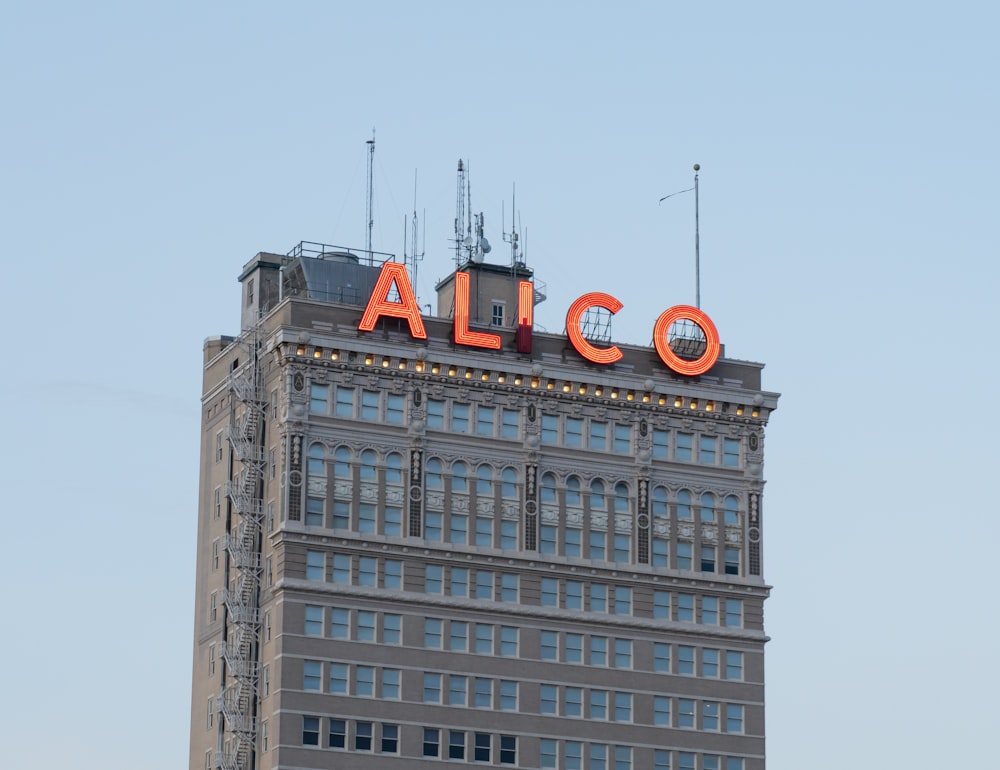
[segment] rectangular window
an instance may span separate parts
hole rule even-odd
[[[303,690],[321,691],[322,665],[321,661],[306,660],[303,663]]]
[[[324,526],[324,515],[325,501],[321,498],[307,497],[305,523],[308,526]]]
[[[495,407],[479,405],[477,409],[477,413],[476,434],[483,436],[491,436],[494,434],[495,412]]]
[[[725,599],[725,627],[742,627],[743,623],[743,603],[741,599]]]
[[[726,732],[731,733],[742,733],[744,721],[744,706],[737,704],[726,704]]]
[[[719,765],[720,757],[717,755],[712,755],[706,754],[702,756],[702,770],[720,770],[720,763]]]
[[[619,615],[631,615],[632,603],[632,591],[630,587],[622,586],[615,586],[614,591],[614,614]]]
[[[684,622],[694,622],[694,596],[690,594],[680,593],[677,594],[676,613],[676,620]]]
[[[350,418],[354,416],[354,388],[337,387],[336,390],[335,416]]]
[[[677,724],[678,728],[695,728],[695,701],[690,699],[678,699]]]
[[[543,631],[541,633],[541,641],[540,656],[542,660],[558,660],[558,632],[552,631]]]
[[[695,762],[695,754],[687,752],[679,752],[678,757],[678,770],[695,770],[696,767]]]
[[[453,544],[467,544],[468,540],[468,515],[460,514],[453,509],[449,518],[449,542]]]
[[[607,613],[607,586],[603,584],[599,584],[595,583],[590,585],[590,612]]]
[[[423,746],[422,755],[426,757],[438,757],[440,753],[440,730],[432,728],[424,728],[423,735]]]
[[[304,633],[308,636],[323,636],[323,608],[319,606],[305,605],[305,620]]]
[[[356,666],[355,695],[365,697],[374,697],[374,689],[375,671],[373,667],[369,666]]]
[[[221,431],[216,434],[216,445],[215,458],[216,462],[220,462],[223,458],[223,434]]]
[[[319,717],[303,716],[302,733],[302,745],[319,746]]]
[[[603,744],[591,743],[589,753],[590,757],[589,770],[607,770],[607,746]]]
[[[402,588],[402,562],[397,560],[386,560],[384,563],[384,579],[383,584],[385,589],[395,589],[397,590]]]
[[[423,680],[423,703],[441,703],[441,674],[433,673],[424,673]]]
[[[564,555],[570,557],[579,557],[581,554],[582,530],[568,527],[564,531],[565,544]]]
[[[385,614],[383,617],[383,626],[382,643],[389,645],[399,645],[401,642],[401,616],[393,614]]]
[[[631,640],[615,639],[615,668],[626,669],[631,668],[632,662],[632,644]]]
[[[582,770],[583,766],[583,743],[578,741],[566,741],[564,745],[564,760],[563,767],[567,770]]]
[[[216,488],[214,491],[214,515],[217,520],[221,517],[221,488]]]
[[[494,578],[494,574],[492,571],[480,570],[476,570],[476,580],[475,599],[493,600]]]
[[[608,692],[603,690],[593,689],[590,691],[589,704],[589,718],[593,720],[606,720],[608,717]]]
[[[329,719],[329,748],[346,748],[346,721],[338,719]]]
[[[510,680],[501,680],[500,685],[500,710],[505,711],[518,711],[518,682]]]
[[[558,591],[559,581],[555,578],[542,578],[541,583],[541,606],[546,606],[553,607],[558,606]]]
[[[520,414],[519,410],[503,408],[501,411],[501,436],[506,439],[518,439],[520,434],[519,427],[519,418]]]
[[[582,688],[574,687],[565,687],[563,694],[563,716],[579,718],[583,715],[582,708],[583,696],[583,692]]]
[[[615,770],[632,770],[632,748],[627,746],[615,746]]]
[[[501,636],[500,655],[504,657],[517,657],[519,644],[519,628],[507,626],[501,626]]]
[[[702,718],[701,729],[707,731],[719,731],[720,727],[720,703],[712,701],[702,701]]]
[[[441,565],[431,564],[426,564],[425,569],[424,592],[430,594],[443,594],[443,581],[442,583],[443,568]]]
[[[615,692],[615,708],[614,719],[618,722],[630,722],[632,714],[632,697],[631,693]]]
[[[670,592],[661,590],[654,590],[653,597],[653,617],[657,619],[662,619],[669,620],[670,616]]]
[[[351,584],[351,556],[344,554],[335,554],[333,557],[333,582],[340,584]]]
[[[716,570],[716,554],[714,545],[701,545],[701,551],[700,568],[702,572],[714,573]]]
[[[654,763],[653,770],[671,770],[671,752],[668,750],[660,750],[658,749],[654,751]]]
[[[424,622],[424,648],[429,649],[441,649],[442,641],[442,620],[427,618]]]
[[[306,566],[306,580],[322,581],[325,579],[324,562],[324,556],[323,552],[313,551],[307,551]]]
[[[654,696],[654,715],[653,724],[659,726],[670,727],[670,698],[666,696]]]
[[[400,695],[401,670],[385,668],[381,671],[380,697],[384,699],[399,699]]]
[[[677,433],[675,459],[681,462],[690,462],[692,458],[693,435],[689,433]]]
[[[440,430],[444,430],[444,401],[429,399],[427,401],[427,428],[431,429]]]
[[[500,735],[500,747],[499,758],[500,764],[516,764],[516,750],[517,740],[516,736],[504,735]]]
[[[333,662],[329,664],[329,691],[332,693],[346,694],[348,691],[348,664]]]
[[[726,467],[739,467],[739,458],[740,440],[725,438],[723,441],[723,465]]]
[[[449,695],[448,704],[454,706],[466,706],[468,703],[468,679],[466,676],[454,675],[449,676]]]
[[[628,454],[631,450],[631,426],[616,423],[614,426],[614,452],[620,454]]]
[[[558,416],[554,415],[543,415],[541,427],[541,442],[547,444],[558,444]]]
[[[476,708],[492,708],[492,680],[488,678],[476,677],[474,684],[474,701],[473,706]]]
[[[669,431],[661,429],[653,429],[652,434],[652,454],[655,459],[662,459],[664,460],[668,458],[669,438]]]
[[[718,625],[718,597],[704,596],[702,599],[702,606],[701,623],[709,625]]]
[[[491,304],[491,325],[496,326],[504,326],[504,316],[505,302],[493,301]]]
[[[376,508],[375,504],[361,502],[358,508],[358,531],[362,533],[375,533],[376,527]]]
[[[590,636],[590,651],[589,664],[592,666],[607,666],[608,660],[608,638],[599,636]]]
[[[654,644],[654,671],[665,673],[670,673],[670,645],[667,643],[660,643],[658,642]]]
[[[703,648],[701,652],[701,663],[702,677],[707,678],[719,678],[719,650],[710,648]]]
[[[583,606],[583,582],[569,580],[565,582],[565,609],[582,610]]]
[[[744,770],[744,762],[743,758],[733,757],[727,757],[726,762],[726,770]]]
[[[740,553],[738,548],[724,548],[724,573],[727,575],[738,575],[740,564]]]
[[[565,423],[565,437],[564,446],[571,447],[577,448],[582,447],[583,423],[583,418],[577,418],[567,417]]]
[[[544,684],[540,686],[540,714],[557,714],[557,687],[553,685],[548,685]]]
[[[508,602],[517,602],[519,597],[519,575],[510,573],[503,573],[501,576],[501,601]]]
[[[583,635],[575,633],[566,633],[564,638],[565,640],[565,662],[570,663],[583,663]]]
[[[615,533],[613,537],[613,561],[620,563],[628,563],[630,559],[631,535],[622,533]]]
[[[453,597],[469,597],[469,570],[466,568],[452,567],[450,571],[450,592]]]
[[[677,668],[676,673],[682,675],[688,675],[693,676],[695,672],[694,666],[695,656],[695,648],[691,646],[679,645],[677,656]]]
[[[335,500],[333,504],[333,520],[332,524],[334,529],[350,529],[350,504],[345,501],[339,501]]]
[[[474,760],[477,762],[491,762],[491,735],[486,733],[479,733],[475,733]]]
[[[590,423],[589,448],[593,450],[602,451],[606,450],[607,440],[607,423],[593,420]]]
[[[349,610],[341,608],[333,608],[331,612],[331,625],[330,629],[331,637],[337,639],[349,639]]]
[[[405,401],[403,395],[393,394],[388,394],[386,404],[386,421],[387,423],[400,425],[404,423],[404,405]]]
[[[743,653],[735,651],[726,651],[726,679],[739,681],[743,679]]]
[[[357,613],[357,641],[376,641],[376,613],[372,611],[367,611],[359,610]]]
[[[540,540],[539,549],[542,554],[555,554],[557,542],[557,527],[543,524],[540,527]]]
[[[466,737],[463,731],[449,730],[449,741],[448,758],[462,760],[465,758],[466,742]]]
[[[501,539],[501,548],[505,550],[516,550],[518,546],[518,522],[509,520],[502,520],[500,525],[501,529],[500,535]]]
[[[549,767],[553,769],[557,767],[556,761],[557,753],[557,742],[552,739],[541,739],[539,751],[539,768],[545,769]]]
[[[469,404],[453,403],[452,408],[451,428],[454,433],[467,433],[469,425]]]
[[[489,624],[476,623],[475,628],[475,650],[476,654],[484,654],[489,655],[493,654],[493,626]]]
[[[681,570],[690,571],[692,566],[692,544],[687,542],[677,542],[677,569]]]
[[[327,414],[328,410],[329,387],[325,385],[311,384],[310,389],[310,412],[318,414]]]
[[[468,652],[468,624],[463,621],[452,620],[450,623],[449,640],[449,650],[456,652]]]
[[[359,561],[358,580],[357,585],[373,587],[377,585],[377,559],[372,557],[360,557]]]
[[[362,390],[361,407],[361,418],[369,422],[379,422],[379,393],[375,391]]]
[[[606,555],[606,551],[607,533],[598,531],[591,530],[589,537],[588,559],[605,561]]]
[[[716,438],[712,436],[700,436],[699,443],[699,463],[709,465],[714,464],[716,459]]]
[[[399,729],[397,725],[391,724],[383,724],[381,727],[381,740],[380,749],[381,753],[397,754],[399,750]]]

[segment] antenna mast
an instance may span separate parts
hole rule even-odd
[[[700,169],[700,164],[694,163],[693,170],[695,171],[694,182],[695,204],[695,257],[696,279],[696,307],[700,309],[700,246],[699,223],[699,189],[698,191],[699,180],[698,173]]]
[[[519,249],[520,247],[518,229],[516,223],[516,184],[512,184],[512,219],[510,232],[503,232],[503,240],[510,244],[511,252],[511,266],[512,270],[520,265]],[[502,212],[503,225],[505,225],[505,212]]]
[[[372,241],[373,219],[373,198],[374,194],[373,175],[373,163],[375,147],[375,129],[373,126],[372,138],[366,141],[367,147],[367,179],[366,202],[366,251],[368,255],[369,264],[373,263]]]
[[[418,237],[419,221],[416,208],[417,192],[417,172],[415,169],[414,178],[414,206],[412,216],[412,228],[409,234],[410,242],[410,252],[408,258],[406,253],[407,243],[407,224],[404,216],[404,265],[408,265],[412,267],[412,280],[414,288],[417,289],[418,264],[423,258],[426,251],[422,249],[418,254]],[[424,231],[424,239],[426,236],[426,231]]]
[[[462,259],[463,235],[465,229],[465,201],[466,171],[462,159],[459,159],[457,169],[457,188],[456,215],[454,225],[455,257],[456,271],[461,265]]]

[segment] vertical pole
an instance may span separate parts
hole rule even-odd
[[[367,183],[366,240],[366,249],[368,256],[368,264],[373,265],[372,241],[373,219],[373,159],[375,147],[375,130],[373,127],[372,138],[365,143],[368,145],[367,170]]]
[[[696,163],[693,167],[695,174],[694,180],[695,202],[695,258],[696,280],[696,307],[700,309],[700,246],[699,223],[699,207],[698,172],[700,169],[700,165]]]

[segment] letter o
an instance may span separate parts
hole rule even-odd
[[[661,359],[672,370],[682,375],[695,376],[705,373],[716,363],[721,351],[721,347],[718,332],[710,317],[698,308],[687,305],[678,305],[667,309],[658,318],[654,326],[653,337],[655,347]],[[706,339],[706,350],[697,360],[689,361],[678,356],[671,348],[669,342],[669,331],[672,324],[681,319],[691,320],[702,330]]]

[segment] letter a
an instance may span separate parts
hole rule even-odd
[[[406,320],[409,324],[411,336],[421,339],[427,339],[427,334],[424,327],[415,296],[404,265],[400,263],[384,262],[380,274],[357,329],[364,331],[373,331],[376,323],[382,315]],[[401,301],[393,303],[387,299],[394,282]]]

